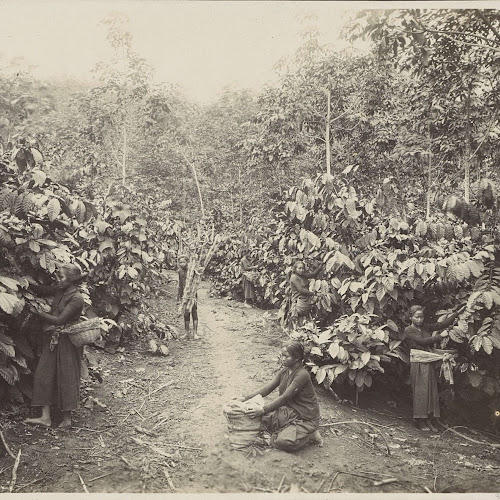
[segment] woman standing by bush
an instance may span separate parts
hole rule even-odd
[[[438,388],[435,362],[419,362],[411,361],[410,366],[410,375],[413,398],[413,415],[415,426],[421,430],[437,432],[437,427],[443,429],[443,424],[439,421],[440,413]],[[451,325],[460,313],[464,310],[465,306],[449,316],[443,321],[431,324],[424,324],[424,312],[422,306],[416,305],[410,308],[411,325],[407,327],[404,332],[405,340],[409,348],[428,352],[432,346],[448,336],[446,331],[432,337],[431,332],[444,329]]]
[[[63,419],[59,427],[66,428],[72,426],[71,411],[78,408],[80,383],[81,364],[83,349],[74,346],[67,335],[54,332],[56,327],[70,324],[79,318],[84,306],[84,299],[74,284],[82,277],[79,267],[69,264],[60,267],[56,273],[57,285],[52,287],[38,286],[33,286],[36,293],[54,295],[50,313],[33,311],[43,322],[42,331],[44,335],[41,355],[34,375],[33,396],[31,405],[43,407],[41,417],[25,419],[26,423],[42,425],[48,427],[52,425],[50,410],[50,406],[57,406],[63,411]]]
[[[240,266],[242,274],[243,285],[244,299],[244,303],[245,307],[251,307],[251,305],[255,300],[256,296],[255,291],[254,281],[256,277],[254,271],[259,267],[254,265],[253,265],[250,259],[250,249],[244,249],[242,258],[240,261]]]

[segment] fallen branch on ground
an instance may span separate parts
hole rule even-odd
[[[398,479],[396,478],[388,478],[383,480],[375,481],[373,482],[373,486],[379,486],[393,483],[398,482]]]
[[[135,468],[135,466],[134,468],[127,459],[123,456],[120,457],[123,462],[131,469],[134,470]]]
[[[114,472],[110,472],[96,477],[89,480],[88,481],[89,483],[97,480],[100,479],[110,476]]]
[[[320,424],[320,427],[329,427],[337,425],[357,423],[358,424],[365,425],[371,428],[380,435],[383,439],[386,446],[387,451],[387,455],[390,456],[391,452],[387,441],[385,437],[381,431],[377,429],[374,425],[366,422],[355,420],[349,420],[351,421],[333,422],[325,424]]]
[[[287,475],[283,475],[283,476],[277,490],[277,493],[279,493],[281,489],[286,476]]]
[[[9,493],[12,493],[16,483],[17,477],[17,472],[20,461],[21,453],[21,449],[19,449],[13,468],[11,481],[9,487]]]
[[[154,394],[162,389],[171,385],[175,382],[173,380],[168,382],[167,382],[163,384],[151,392],[149,395],[150,396]]]
[[[494,448],[495,449],[500,449],[500,444],[498,443],[491,443],[484,441],[479,441],[469,437],[455,430],[457,428],[461,428],[468,429],[467,427],[461,426],[454,426],[456,427],[451,427],[446,429],[441,435],[441,436],[447,432],[448,431],[450,431],[459,436],[467,440],[476,444],[478,444],[490,446]]]
[[[102,431],[88,428],[74,427],[71,428],[75,430],[80,430],[84,431],[100,433]]]
[[[6,441],[2,431],[0,431],[0,437],[5,448],[5,449],[11,458],[16,459],[16,455],[13,454]]]
[[[167,468],[164,468],[164,473],[165,475],[170,488],[173,491],[177,490],[176,489],[172,481],[169,473]]]
[[[162,443],[166,446],[169,446],[182,449],[190,450],[203,451],[202,448],[193,447],[181,445],[174,444],[172,443]]]
[[[318,493],[323,485],[326,479],[323,479],[320,483],[316,490],[315,489],[315,493]]]
[[[76,475],[77,474],[79,478],[83,488],[85,492],[86,493],[90,493],[83,479],[79,473],[77,471]]]
[[[154,445],[151,444],[134,437],[131,437],[132,440],[138,444],[149,447],[150,449],[158,454],[167,458],[173,458],[173,455],[165,452],[159,448]]]
[[[341,474],[350,475],[355,477],[359,477],[373,481],[373,477],[370,477],[365,475],[343,471],[337,471],[331,482],[327,492],[330,492],[334,482],[339,475]],[[374,483],[386,484],[382,482],[385,481],[390,481],[388,479],[377,481],[376,481],[372,484],[375,486],[380,485]],[[395,478],[391,478],[390,482],[393,482],[398,480]]]

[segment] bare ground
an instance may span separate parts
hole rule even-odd
[[[103,384],[92,386],[90,394],[98,400],[91,409],[82,407],[74,416],[74,428],[70,430],[44,429],[11,422],[3,427],[6,439],[15,454],[22,449],[15,492],[100,492],[190,492],[327,492],[425,492],[427,487],[430,491],[462,492],[500,492],[500,450],[466,441],[450,432],[439,435],[427,435],[414,429],[406,416],[382,399],[370,407],[356,408],[347,403],[337,403],[324,391],[318,389],[323,423],[356,420],[371,422],[386,438],[390,456],[383,438],[371,428],[356,424],[345,424],[322,428],[325,444],[322,449],[312,445],[292,455],[270,448],[259,454],[231,450],[226,436],[227,428],[221,409],[228,400],[266,382],[277,369],[274,359],[284,334],[276,322],[257,309],[244,309],[240,303],[210,296],[209,283],[205,281],[199,293],[200,341],[169,341],[170,356],[155,356],[147,352],[146,346],[133,346],[115,354],[94,350],[103,376]],[[151,312],[182,328],[175,312],[175,283],[169,282],[164,295],[148,302]],[[13,460],[5,453],[0,459],[0,491],[7,491],[11,480]],[[373,481],[395,478],[396,482],[375,486]],[[476,435],[475,439],[484,440],[485,436]]]

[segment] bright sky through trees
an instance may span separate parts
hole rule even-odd
[[[336,43],[348,6],[345,2],[94,2],[12,2],[0,4],[0,16],[3,22],[0,37],[0,62],[4,68],[13,60],[21,67],[32,66],[34,74],[40,77],[68,76],[88,80],[96,63],[109,55],[105,26],[99,22],[113,12],[124,12],[129,18],[129,29],[134,38],[134,48],[154,66],[157,80],[179,83],[190,97],[202,101],[211,100],[226,86],[256,88],[272,78],[274,64],[281,58],[293,53],[300,43],[300,18],[309,13],[318,15],[317,25],[324,41]]]

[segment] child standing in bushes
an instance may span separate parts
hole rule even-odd
[[[296,261],[293,266],[292,273],[290,279],[290,285],[292,298],[290,314],[293,329],[303,325],[305,321],[309,316],[312,307],[315,293],[309,290],[309,279],[317,277],[323,266],[318,266],[315,270],[309,273],[306,272],[304,262],[300,261]]]
[[[184,311],[184,316],[185,334],[182,338],[195,340],[199,338],[197,334],[198,323],[197,304],[196,300],[192,307],[191,311]],[[178,258],[178,279],[179,283],[178,290],[178,294],[177,298],[178,302],[182,301],[186,281],[188,266],[188,256],[184,254]],[[192,333],[190,327],[190,319],[192,319],[193,325]]]

